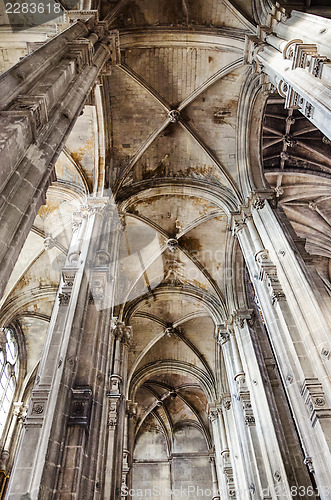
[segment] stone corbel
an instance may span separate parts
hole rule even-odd
[[[231,408],[231,395],[229,394],[223,394],[222,398],[221,399],[221,403],[222,409],[226,410],[224,411],[229,411]]]
[[[318,52],[316,44],[306,44],[301,41],[303,40],[293,40],[287,43],[283,51],[283,57],[292,61],[292,70],[299,68],[305,69],[317,78],[321,78],[324,64],[331,62],[326,56],[321,56]]]
[[[18,421],[24,421],[27,415],[28,409],[28,405],[26,405],[22,402],[14,402],[13,405],[14,410],[13,413],[17,420]]]
[[[109,271],[107,268],[103,271],[99,270],[92,270],[89,277],[90,285],[90,303],[93,302],[95,306],[96,306],[98,310],[102,309],[104,305],[104,301],[107,289],[107,285],[109,280]]]
[[[216,340],[217,344],[222,345],[229,341],[230,337],[230,333],[228,332],[227,327],[222,325],[218,325],[216,329]]]
[[[114,374],[110,376],[110,389],[107,394],[107,396],[111,397],[112,396],[117,396],[121,395],[121,388],[122,378],[120,375]]]
[[[327,418],[331,418],[331,410],[327,403],[323,389],[322,385],[317,378],[310,378],[305,380],[301,392],[301,394],[307,406],[310,417],[311,422],[313,427],[317,424],[318,419]]]
[[[61,305],[65,305],[65,306],[69,305],[71,294],[70,292],[60,292],[58,296],[59,300],[59,304]]]
[[[286,21],[287,18],[286,9],[283,7],[277,2],[272,6],[272,10],[268,17],[267,25],[271,28],[273,32],[275,27],[279,22]]]
[[[239,328],[243,329],[245,325],[245,320],[249,326],[253,326],[254,321],[253,317],[254,313],[254,309],[238,309],[234,314],[234,321]]]
[[[131,341],[132,331],[132,327],[130,326],[126,326],[123,322],[119,321],[117,321],[115,325],[112,326],[113,332],[116,338],[119,338],[121,342],[128,346],[130,345]]]
[[[59,293],[59,301],[60,305],[68,305],[70,300],[72,289],[76,274],[77,270],[78,269],[72,268],[67,268],[62,270],[62,275],[63,283],[61,289],[61,293]]]
[[[229,497],[235,499],[236,497],[236,493],[235,489],[234,478],[233,469],[230,457],[230,453],[227,449],[222,451],[222,463],[223,461],[222,468],[223,472],[226,478],[227,487],[228,491]]]
[[[87,217],[91,217],[97,213],[103,213],[109,206],[110,202],[110,198],[108,197],[89,197],[91,198],[87,198],[87,204],[82,207],[83,209],[86,213]]]
[[[126,413],[129,419],[135,419],[137,418],[138,410],[138,404],[133,401],[129,400],[127,400],[126,403]]]
[[[266,199],[267,201],[268,199],[271,204],[274,202],[275,194],[273,189],[264,189],[266,190],[256,191],[252,192],[249,199],[249,205],[251,209],[257,210],[261,210],[265,207]]]
[[[70,389],[72,394],[71,400],[69,417],[68,421],[68,425],[76,425],[81,426],[87,429],[90,421],[92,402],[92,392],[91,388],[87,386],[79,387]]]
[[[216,404],[215,406],[211,406],[209,404],[207,409],[208,417],[208,418],[211,423],[217,420],[218,416],[218,410]]]

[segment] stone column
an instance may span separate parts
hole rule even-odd
[[[86,494],[89,499],[101,487],[97,474],[98,463],[103,460],[102,426],[106,427],[104,422],[107,380],[112,349],[110,331],[110,309],[96,308],[91,292],[92,283],[90,277],[97,252],[98,236],[102,231],[104,218],[109,216],[101,212],[108,203],[108,198],[91,198],[79,213],[74,215],[74,230],[50,324],[46,343],[33,390],[20,448],[14,468],[7,499],[20,499],[22,495],[29,494],[31,500],[48,497],[55,488],[58,492],[56,498],[67,498],[68,493],[82,499]],[[105,296],[112,285],[106,282],[104,290]]]
[[[218,479],[218,487],[221,493],[221,498],[227,499],[235,497],[235,491],[233,477],[233,470],[230,458],[230,454],[226,434],[222,413],[222,409],[220,404],[215,404],[214,406],[209,408],[208,417],[211,423],[212,433],[215,450],[215,457],[212,466],[215,470],[216,475]]]
[[[239,219],[233,221],[233,229],[237,235],[256,294],[260,304],[281,375],[306,455],[312,457],[318,485],[331,491],[331,486],[326,464],[330,453],[331,419],[331,405],[328,355],[322,354],[330,351],[327,347],[330,337],[325,310],[324,297],[318,303],[319,290],[314,287],[314,280],[310,280],[303,262],[290,244],[268,202],[261,199],[254,199],[249,210],[244,209]]]
[[[109,382],[110,388],[107,395],[108,399],[108,433],[107,440],[106,469],[105,488],[104,493],[105,497],[114,500],[118,500],[121,495],[121,487],[123,483],[122,471],[124,446],[124,439],[126,420],[126,402],[125,395],[126,391],[127,375],[128,349],[130,344],[131,332],[131,328],[118,321],[114,326],[114,348],[112,361],[111,374]]]
[[[327,32],[330,27],[330,20],[322,20],[316,16],[304,14],[294,11],[289,21],[279,6],[274,8],[274,13],[270,18],[269,26],[263,26],[259,28],[258,33],[259,37],[247,37],[247,56],[248,62],[255,64],[257,70],[268,77],[262,81],[271,83],[285,100],[285,107],[299,110],[318,128],[331,140],[331,90],[329,84],[331,77],[331,66],[328,58],[331,54],[330,47],[324,41],[323,37],[329,39]]]
[[[54,166],[64,144],[105,62],[111,58],[111,48],[114,44],[114,34],[105,36],[105,26],[101,23],[95,26],[93,18],[86,22],[78,21],[72,26],[25,58],[11,69],[0,77],[0,120],[1,124],[0,145],[0,161],[2,165],[0,177],[0,231],[2,235],[0,246],[0,271],[1,275],[0,294],[2,293],[39,208],[44,201],[47,187],[54,178]]]

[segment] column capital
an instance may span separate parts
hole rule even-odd
[[[123,343],[128,346],[130,345],[131,341],[132,331],[132,327],[130,326],[125,325],[125,323],[120,321],[116,321],[116,323],[111,326],[113,334],[117,338]]]
[[[252,326],[254,322],[254,310],[252,309],[238,309],[233,313],[234,323],[241,329],[243,329],[245,325],[245,321],[246,321],[248,325]]]
[[[216,335],[215,333],[216,338],[216,342],[220,345],[222,345],[226,343],[230,338],[230,334],[228,330],[227,326],[223,325],[217,325],[216,330]]]

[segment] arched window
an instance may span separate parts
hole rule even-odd
[[[4,427],[6,423],[14,395],[17,384],[19,368],[18,355],[18,347],[13,328],[7,327],[0,332],[0,436],[2,435]]]

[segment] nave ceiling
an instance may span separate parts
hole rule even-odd
[[[120,64],[106,67],[92,96],[78,120],[56,165],[56,179],[48,189],[46,204],[42,206],[3,297],[2,322],[18,322],[24,334],[28,359],[27,378],[33,374],[40,355],[72,233],[71,225],[72,215],[88,197],[97,193],[114,195],[124,229],[121,239],[115,314],[132,326],[133,336],[129,357],[130,396],[138,403],[138,419],[135,431],[137,446],[144,433],[154,428],[165,437],[167,455],[173,453],[176,434],[187,423],[202,436],[206,452],[210,446],[209,426],[206,417],[206,405],[223,391],[214,337],[217,325],[224,323],[235,305],[244,307],[242,256],[232,241],[228,216],[246,201],[241,179],[243,166],[239,161],[242,93],[245,83],[251,76],[251,70],[244,62],[245,34],[254,33],[253,14],[246,2],[238,1],[239,12],[229,0],[169,1],[136,0],[124,3],[111,27],[119,30]],[[329,228],[330,218],[326,208],[330,194],[330,147],[313,127],[306,134],[313,134],[311,148],[308,137],[303,138],[305,147],[298,142],[296,156],[304,157],[294,173],[288,171],[289,165],[283,146],[295,132],[286,128],[288,113],[280,104],[275,112],[269,99],[263,122],[261,113],[256,119],[261,122],[260,136],[253,138],[261,147],[259,168],[261,178],[263,165],[265,175],[298,236],[307,239],[306,250],[314,256],[326,284],[330,282]],[[115,2],[100,2],[100,18],[106,17]],[[281,115],[271,125],[268,121],[270,113]],[[234,274],[234,266],[242,270]]]

